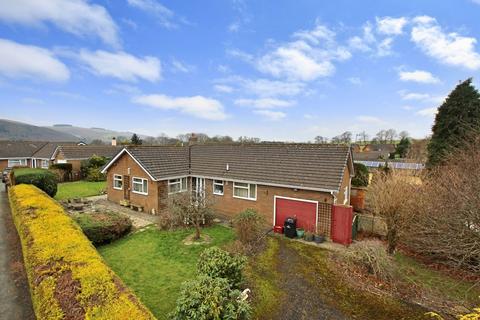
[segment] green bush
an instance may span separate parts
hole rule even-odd
[[[368,168],[364,165],[360,163],[354,163],[354,167],[355,175],[352,179],[351,184],[352,182],[352,186],[359,187],[367,187],[369,183],[369,172]]]
[[[71,172],[72,170],[72,164],[70,163],[55,163],[50,165],[49,169],[53,169],[62,170],[67,172]]]
[[[14,169],[14,178],[15,184],[31,184],[37,187],[42,190],[46,193],[51,197],[55,196],[57,192],[57,187],[58,181],[56,175],[48,170],[43,169],[20,168],[22,169]]]
[[[106,175],[102,173],[101,172],[100,168],[89,168],[87,171],[86,180],[92,182],[105,181],[106,179]]]
[[[81,171],[82,177],[87,177],[87,180],[89,174],[92,174],[92,178],[97,179],[99,178],[100,168],[106,164],[108,160],[106,157],[99,156],[95,155],[94,155],[88,159],[81,162]],[[97,172],[93,173],[94,172],[91,173],[91,169],[98,169],[98,174]],[[90,181],[103,181],[101,180],[88,180]]]
[[[129,233],[132,227],[132,223],[129,218],[114,212],[106,212],[102,213],[81,213],[74,215],[73,219],[77,222],[88,239],[96,246],[108,243],[120,238]]]
[[[251,309],[249,303],[245,300],[241,298],[241,292],[238,290],[232,290],[227,280],[222,278],[213,278],[203,275],[193,280],[185,282],[177,302],[177,306],[169,318],[177,320],[197,319],[206,320],[218,320],[222,319],[237,320],[245,320],[250,318]]]
[[[212,247],[205,250],[201,254],[197,266],[197,270],[200,275],[205,275],[214,278],[225,278],[233,288],[238,288],[242,280],[242,272],[246,259],[241,256],[234,256],[223,250],[217,247]]]
[[[256,251],[264,246],[266,233],[264,228],[265,224],[265,220],[262,216],[258,214],[256,210],[252,209],[246,209],[246,210],[237,215],[233,221],[234,226],[238,240],[246,247],[247,251]]]

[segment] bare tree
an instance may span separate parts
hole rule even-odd
[[[358,134],[357,135],[359,139],[359,141],[364,143],[364,145],[369,138],[369,135],[364,131],[363,131]]]
[[[375,136],[378,141],[378,143],[386,143],[387,139],[386,137],[387,133],[386,135],[386,130],[382,130],[378,132],[377,132],[376,136]]]
[[[419,163],[424,163],[427,161],[428,155],[428,151],[427,149],[430,138],[426,138],[424,139],[415,139],[410,142],[412,142],[410,147],[407,153],[407,158]]]
[[[368,188],[367,195],[367,206],[370,211],[385,218],[387,230],[387,240],[388,244],[387,251],[390,255],[394,253],[405,226],[408,222],[409,204],[417,187],[413,182],[408,174],[391,169],[380,171],[374,176],[371,183]]]
[[[385,141],[391,143],[393,143],[397,137],[397,133],[395,129],[389,129],[385,131]]]
[[[328,138],[321,136],[316,136],[314,139],[315,143],[320,144],[324,144],[328,143]]]
[[[213,198],[205,195],[196,195],[195,193],[187,192],[181,192],[169,196],[168,208],[171,214],[177,217],[187,225],[193,225],[195,228],[195,233],[194,240],[200,239],[202,226],[210,221],[213,215]]]
[[[409,138],[410,136],[408,132],[404,130],[405,131],[401,131],[398,135],[400,139],[402,139]]]

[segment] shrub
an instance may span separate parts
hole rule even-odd
[[[72,172],[72,164],[70,163],[56,163],[51,165],[50,165],[49,169],[57,176],[59,182],[68,181]]]
[[[246,247],[246,251],[255,252],[264,247],[266,234],[264,229],[265,221],[263,217],[258,214],[255,210],[251,209],[247,209],[236,216],[233,222],[235,229],[237,237],[242,244]]]
[[[100,172],[102,171],[98,168],[88,168],[86,178],[86,180],[92,182],[105,181],[106,179],[106,175],[103,173]]]
[[[106,164],[107,163],[107,159],[108,158],[100,156],[94,155],[88,159],[81,162],[81,171],[82,177],[88,177],[89,174],[91,169],[98,169],[98,173],[100,173],[100,168]],[[102,181],[106,179],[104,177],[103,180],[88,180],[91,181]]]
[[[214,278],[225,278],[233,288],[238,288],[242,280],[242,271],[246,260],[244,257],[231,255],[227,252],[217,247],[212,247],[205,250],[201,254],[197,266],[197,270],[199,274],[208,276]]]
[[[102,213],[85,213],[77,214],[73,217],[89,240],[95,245],[99,245],[109,243],[124,236],[131,230],[132,224],[131,220],[127,217],[115,212],[106,212]]]
[[[365,240],[352,244],[346,251],[342,253],[342,258],[354,267],[359,267],[369,274],[373,275],[379,279],[387,281],[393,280],[394,276],[394,265],[391,257],[387,253],[382,242],[375,240]]]
[[[54,197],[57,192],[57,186],[58,182],[57,178],[55,174],[45,169],[14,169],[14,178],[15,184],[30,184],[34,185],[48,194],[49,196]]]
[[[249,319],[251,310],[249,303],[241,298],[241,292],[237,290],[232,290],[227,280],[222,278],[213,278],[206,276],[199,276],[198,278],[184,283],[175,309],[169,318],[177,320],[196,319],[207,319],[218,320],[223,319],[240,320]]]
[[[71,172],[72,170],[72,164],[70,163],[55,163],[50,165],[49,169],[55,169],[62,170],[67,172]]]
[[[10,203],[15,224],[21,241],[34,309],[37,319],[155,319],[152,315],[104,262],[102,258],[88,240],[75,223],[64,211],[60,205],[37,188],[30,185],[18,185],[9,189]]]
[[[363,164],[359,163],[354,163],[354,167],[355,175],[352,179],[351,184],[352,182],[352,186],[359,187],[367,187],[369,183],[369,171],[367,167]]]

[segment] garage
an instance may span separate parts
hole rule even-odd
[[[310,200],[274,196],[274,226],[283,226],[284,222],[287,217],[297,217],[297,228],[302,228],[306,230],[314,232],[316,228],[317,220],[318,202]]]

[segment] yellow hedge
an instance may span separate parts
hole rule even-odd
[[[107,265],[79,228],[65,212],[60,205],[39,189],[31,185],[19,185],[10,188],[9,193],[11,206],[15,224],[21,239],[22,247],[35,312],[38,319],[137,319],[156,319],[138,300]]]

